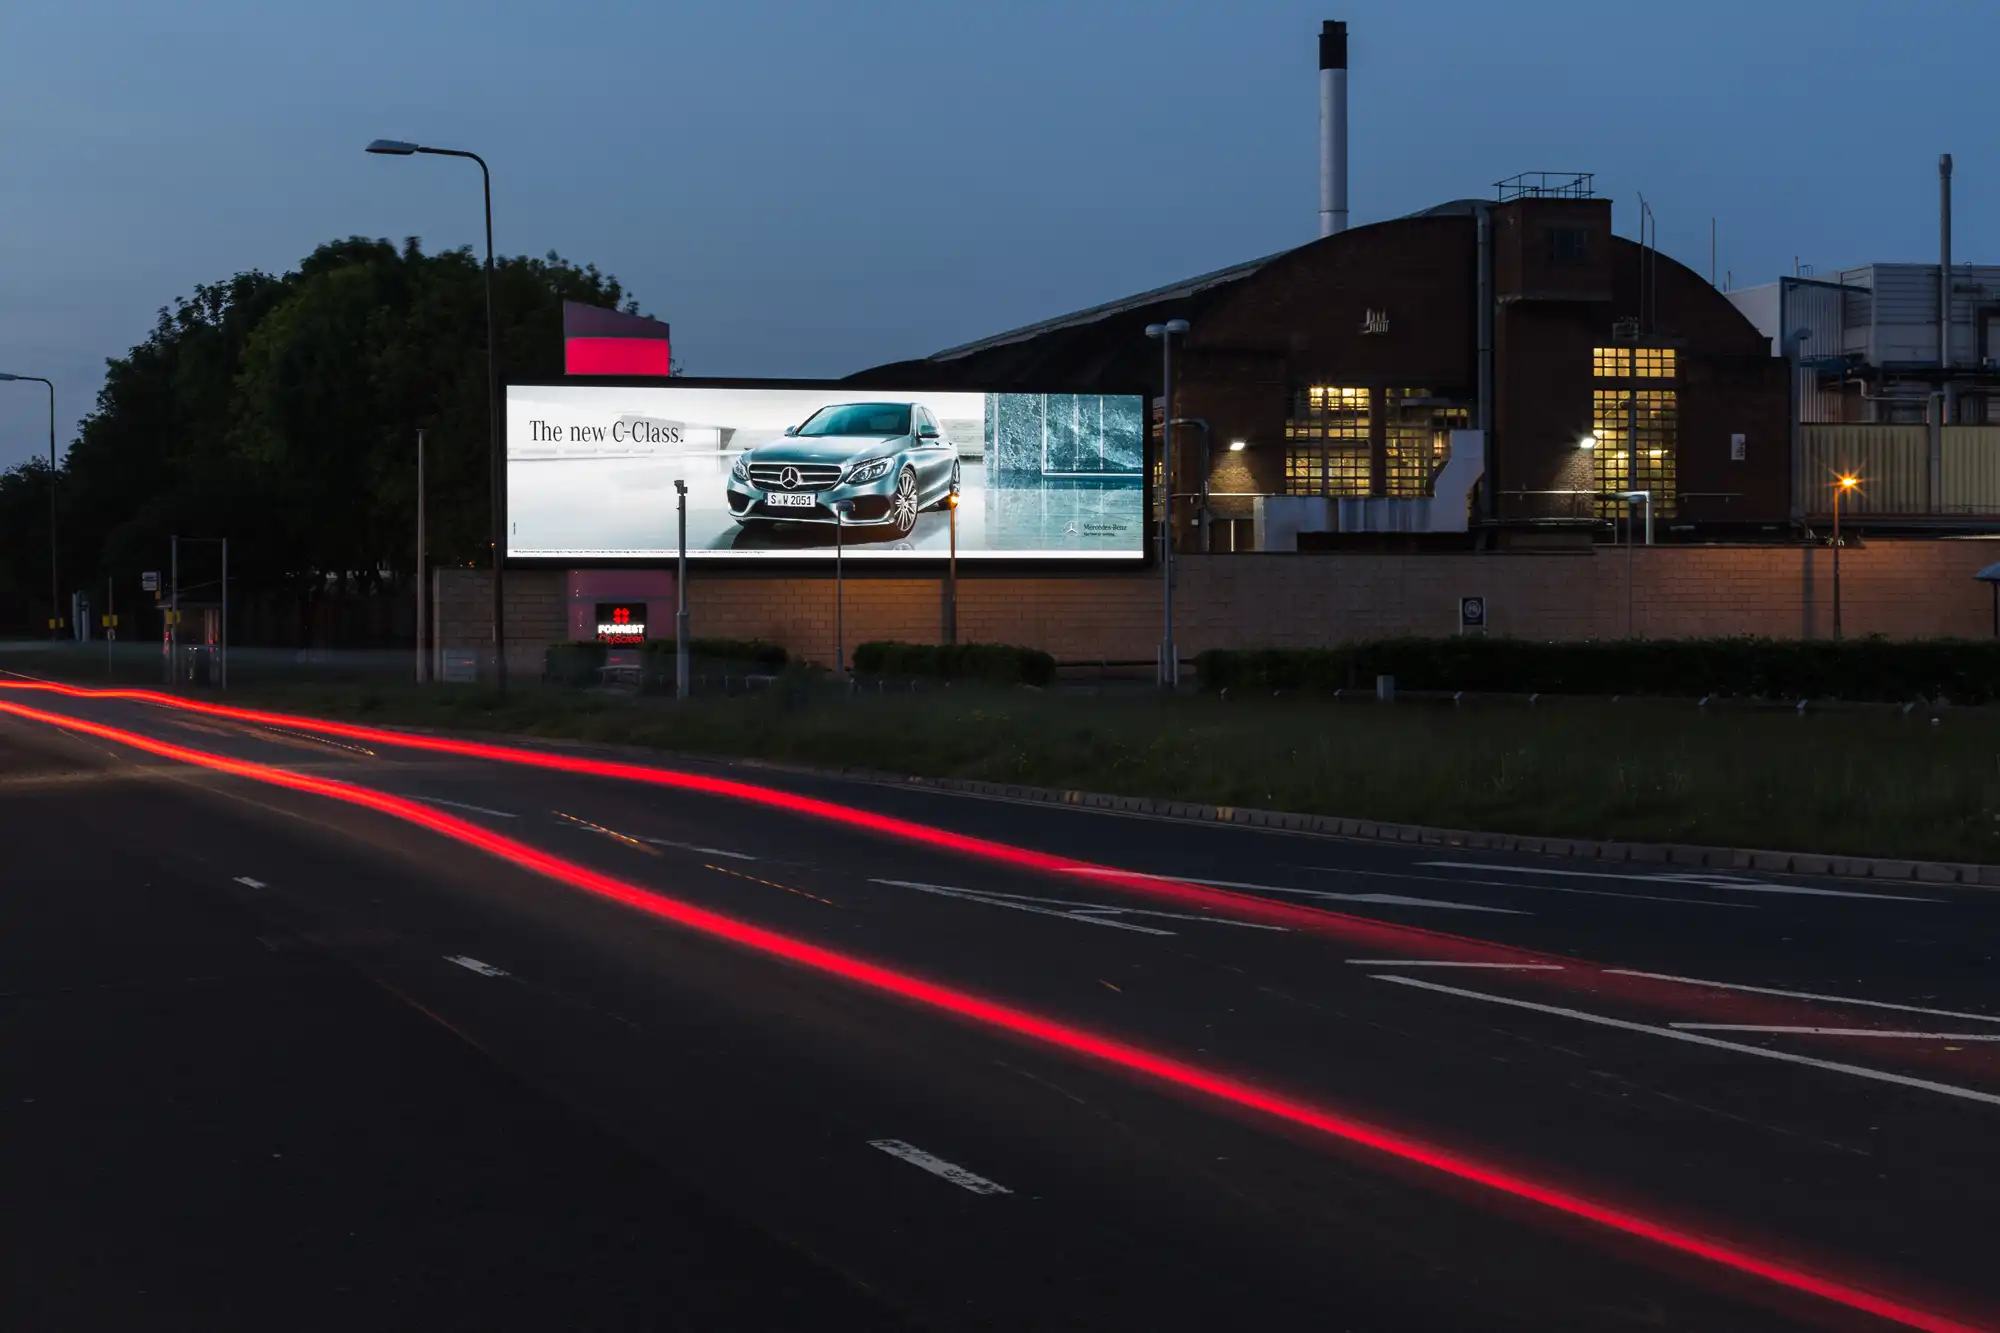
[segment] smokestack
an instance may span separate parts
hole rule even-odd
[[[1320,186],[1319,235],[1323,237],[1345,231],[1348,223],[1347,102],[1347,24],[1343,21],[1324,21],[1319,39],[1320,153]]]
[[[1953,161],[1950,154],[1942,154],[1939,159],[1940,197],[1940,259],[1938,344],[1940,369],[1949,369],[1951,365],[1950,330],[1951,282],[1950,278],[1952,209],[1951,188]]]

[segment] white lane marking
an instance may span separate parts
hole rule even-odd
[[[1854,1037],[1982,1042],[2000,1042],[2000,1033],[1961,1033],[1900,1031],[1854,1028],[1693,1023],[1678,1022],[1669,1025],[1680,1030],[1732,1031],[1757,1033],[1820,1035]]]
[[[1373,893],[1347,894],[1288,886],[1130,871],[1109,867],[1074,867],[1072,873],[1108,877],[1122,877],[1252,891],[1286,894],[1335,901],[1388,905],[1426,907],[1500,914],[1528,915],[1533,913],[1518,910],[1399,895]]]
[[[258,890],[269,886],[263,882],[248,876],[238,876],[232,881]]]
[[[652,837],[643,837],[640,841],[653,845],[685,850],[701,854],[745,861],[756,861],[758,857],[748,854],[684,842]]]
[[[511,975],[500,968],[468,956],[446,956],[444,960],[484,976],[497,978]]]
[[[1884,894],[1777,884],[1722,875],[1665,872],[1646,874],[1563,870],[1535,867],[1455,861],[1425,861],[1416,864],[1431,867],[1505,872],[1518,874],[1629,880],[1659,884],[1681,884],[1735,892],[1917,902],[1936,902],[1940,900],[1901,894]]]
[[[1606,969],[1606,975],[1626,976],[1673,982],[1710,988],[1883,1009],[1941,1017],[2000,1023],[2000,1016],[1917,1006],[1851,997],[1698,979],[1681,976],[1626,969]]]
[[[1025,912],[1050,916],[1072,921],[1157,936],[1172,936],[1175,932],[1114,920],[1097,913],[1078,912],[1037,905],[1008,896],[991,894],[956,887],[887,879],[875,879],[870,882],[911,889],[916,891]]]
[[[518,815],[514,813],[441,798],[425,796],[419,796],[412,798],[426,803],[470,811],[496,817],[510,819],[518,818]]]
[[[870,1146],[937,1176],[972,1193],[983,1195],[1012,1194],[1011,1189],[897,1139],[869,1140]]]
[[[1344,960],[1349,964],[1367,966],[1467,968],[1497,970],[1563,970],[1561,965],[1514,963],[1410,959],[1376,959],[1355,958]]]
[[[1659,1036],[1688,1043],[1904,1086],[1999,1106],[2000,1095],[1900,1074],[1714,1038],[1673,1028],[1654,1026],[1561,1007],[1462,989],[1412,978],[1377,974],[1374,979],[1405,986],[1578,1020],[1596,1025]]]
[[[870,881],[887,885],[944,891],[979,898],[1066,908],[1074,915],[1110,917],[1131,915],[1230,926],[1288,934],[1292,928],[1272,924],[1190,913],[1182,913],[1112,904],[1087,903],[1061,899],[884,879]]]
[[[1604,897],[1627,901],[1655,902],[1733,910],[1757,910],[1750,904],[1637,893],[1627,890],[1597,890],[1537,883],[1475,879],[1458,876],[1428,875],[1348,867],[1301,866],[1307,870],[1356,878],[1386,878],[1463,886],[1468,885],[1522,889],[1571,895]]]

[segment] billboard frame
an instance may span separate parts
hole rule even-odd
[[[1159,446],[1151,429],[1154,397],[1146,386],[1080,389],[1073,386],[984,386],[974,383],[909,386],[870,374],[866,379],[588,375],[506,378],[502,391],[503,413],[509,390],[558,387],[827,390],[881,391],[910,389],[953,393],[1092,394],[1136,397],[1142,404],[1141,481],[1143,539],[1139,556],[1125,559],[1085,560],[1046,556],[994,557],[958,562],[958,579],[1029,574],[1038,576],[1107,577],[1158,570],[1159,524],[1153,506],[1156,492],[1154,478]],[[791,578],[812,573],[834,578],[833,561],[810,557],[767,557],[752,561],[704,559],[690,549],[690,578],[698,568],[702,576],[755,577],[759,571]],[[654,569],[673,566],[677,556],[668,555],[623,557],[503,556],[506,569]],[[950,559],[944,555],[915,555],[895,560],[848,561],[846,578],[885,578],[942,575]],[[503,470],[502,503],[510,507],[511,493]]]

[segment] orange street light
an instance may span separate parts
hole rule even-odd
[[[1842,495],[1855,489],[1861,480],[1853,474],[1839,474],[1833,498],[1833,637],[1838,641],[1842,636],[1840,501]]]

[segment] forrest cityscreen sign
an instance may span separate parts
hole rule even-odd
[[[507,387],[507,556],[575,561],[663,558],[676,552],[676,481],[687,484],[689,558],[707,561],[832,560],[838,544],[846,558],[873,561],[942,560],[951,547],[954,493],[957,558],[1139,563],[1145,558],[1145,416],[1141,395],[865,389],[834,383],[675,380],[672,384],[515,384]]]

